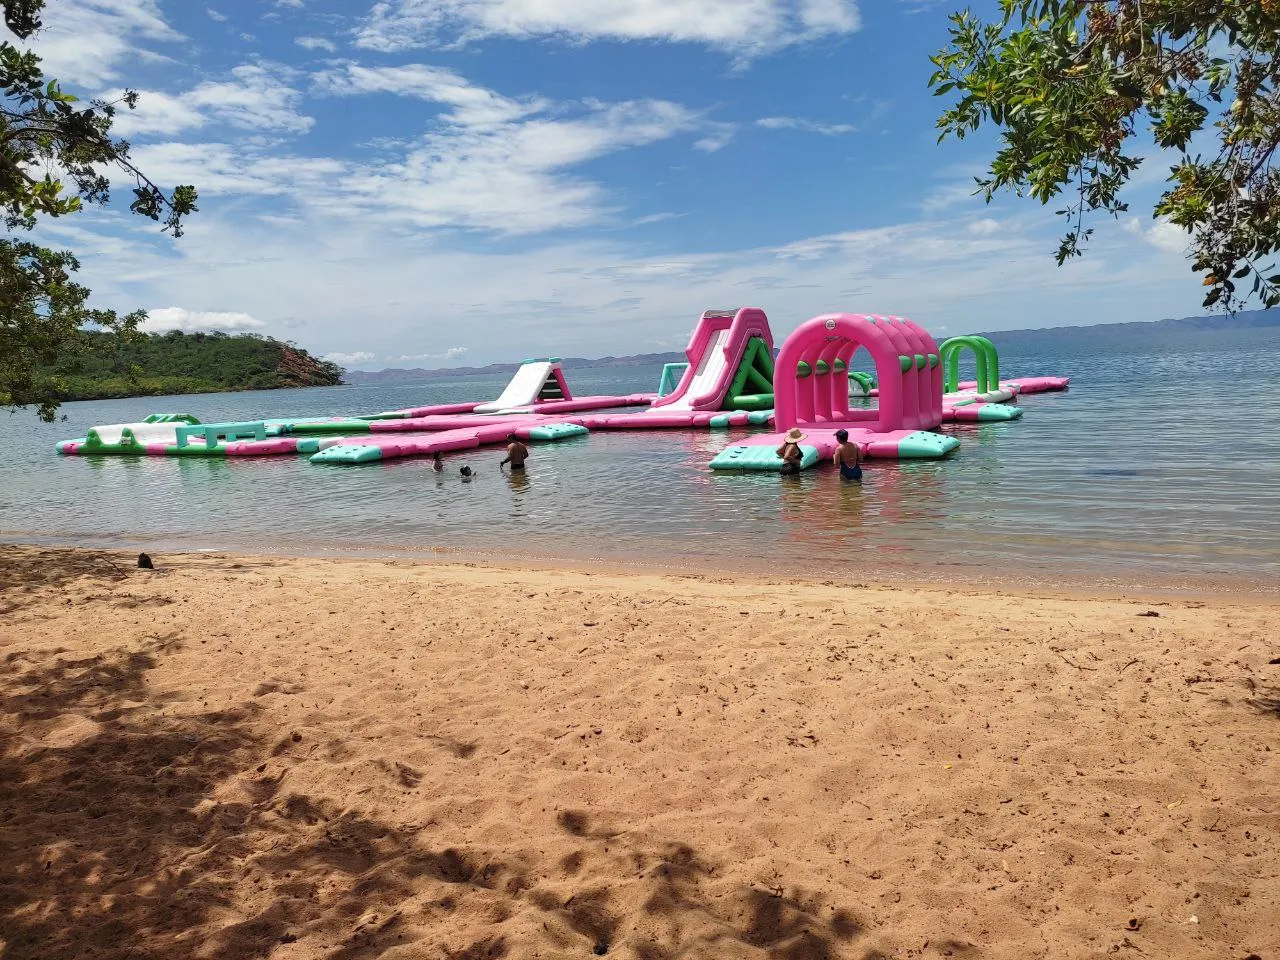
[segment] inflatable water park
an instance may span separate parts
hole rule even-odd
[[[406,457],[423,457],[504,443],[511,434],[525,441],[552,442],[608,430],[740,429],[753,432],[719,452],[708,464],[713,470],[779,470],[783,464],[776,451],[789,431],[802,431],[802,467],[808,468],[833,456],[836,431],[845,430],[868,458],[905,459],[946,457],[960,446],[959,438],[938,431],[944,422],[1010,422],[1023,416],[1019,395],[1068,389],[1068,377],[1001,378],[997,348],[985,336],[957,336],[938,344],[924,328],[900,316],[835,313],[806,320],[777,348],[764,310],[747,306],[736,310],[703,312],[692,333],[683,362],[665,365],[656,392],[614,396],[574,396],[558,358],[524,360],[500,396],[490,401],[433,405],[348,417],[276,419],[228,423],[203,423],[191,414],[155,414],[138,423],[94,426],[85,437],[59,442],[56,450],[65,455],[195,457],[305,456],[318,465],[359,465]],[[860,348],[870,354],[875,372],[853,370],[849,366]],[[960,359],[973,354],[976,380],[959,381]]]

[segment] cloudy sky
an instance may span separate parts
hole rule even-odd
[[[934,121],[943,104],[927,91],[928,55],[944,43],[949,4],[921,0],[209,0],[51,0],[35,47],[68,90],[86,98],[139,89],[142,104],[117,123],[140,165],[161,184],[195,183],[201,210],[176,243],[118,204],[54,224],[43,236],[82,254],[84,278],[103,305],[151,310],[151,328],[252,330],[292,340],[354,368],[479,364],[545,354],[598,356],[679,349],[700,310],[750,304],[766,308],[779,334],[817,313],[838,310],[906,314],[938,334],[1179,316],[1197,313],[1202,289],[1181,258],[1182,237],[1149,216],[1166,163],[1148,163],[1131,198],[1136,216],[1100,227],[1088,257],[1061,270],[1051,260],[1060,226],[1049,209],[1011,200],[986,206],[969,193],[992,141],[936,144]]]

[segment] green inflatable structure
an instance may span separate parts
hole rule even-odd
[[[726,394],[722,409],[751,411],[769,409],[773,407],[773,383],[774,365],[772,353],[768,345],[762,338],[752,337],[748,342],[737,372]]]
[[[958,391],[959,377],[959,356],[966,349],[973,350],[976,362],[976,391],[981,394],[1000,390],[999,363],[997,350],[990,340],[978,335],[966,335],[949,338],[939,347],[939,354],[944,370],[944,392],[951,393]]]

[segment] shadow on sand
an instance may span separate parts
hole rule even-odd
[[[761,890],[729,884],[690,846],[655,841],[594,824],[587,812],[561,812],[557,826],[575,850],[550,862],[541,854],[427,845],[418,826],[386,823],[292,788],[291,773],[312,745],[277,727],[254,700],[232,709],[207,710],[148,681],[160,660],[182,649],[183,637],[173,634],[94,657],[74,657],[64,650],[8,651],[0,658],[0,956],[8,960],[154,960],[310,956],[339,960],[371,960],[384,954],[475,960],[530,955],[635,957],[650,960],[726,955],[808,960],[876,954],[852,948],[864,930],[854,915],[800,889]],[[100,562],[83,557],[56,569],[46,563],[40,586],[55,588],[77,578],[116,575]],[[401,787],[415,790],[420,775],[407,768],[397,772]]]

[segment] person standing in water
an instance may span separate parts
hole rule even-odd
[[[437,451],[434,452],[431,467],[433,471],[438,473],[444,471],[444,465],[441,453]]]
[[[784,474],[797,474],[802,470],[803,452],[798,444],[808,436],[798,428],[793,428],[785,435],[783,444],[774,452],[783,461],[780,472]]]
[[[521,442],[515,433],[508,434],[507,457],[500,463],[500,467],[510,464],[512,471],[523,471],[525,467],[525,462],[530,454],[527,446]]]
[[[861,449],[854,443],[849,442],[849,436],[846,430],[840,429],[835,434],[837,445],[833,457],[833,461],[839,469],[841,477],[846,481],[861,481],[863,474],[861,466],[862,456]]]

